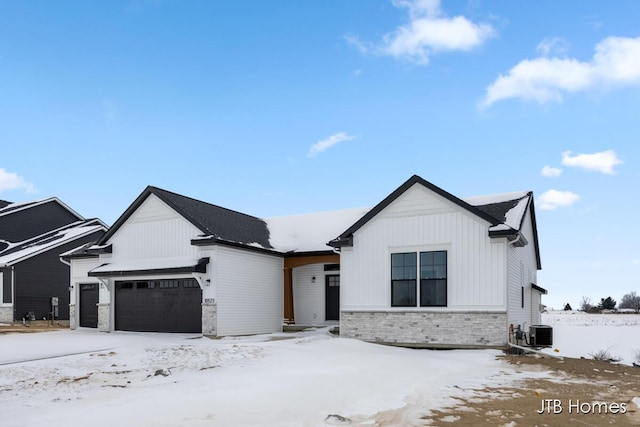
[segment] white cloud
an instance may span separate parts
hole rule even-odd
[[[307,156],[311,157],[315,157],[317,154],[325,151],[331,147],[341,142],[355,139],[356,137],[348,134],[344,132],[339,132],[323,140],[319,141],[312,145]]]
[[[596,89],[603,90],[621,86],[640,85],[640,49],[640,38],[609,37],[597,44],[593,58],[586,63],[573,58],[543,57],[523,60],[508,71],[506,75],[501,75],[487,89],[482,105],[487,107],[498,101],[513,98],[520,98],[545,103],[551,101],[561,101],[564,94]]]
[[[352,46],[356,49],[362,54],[366,54],[370,51],[372,47],[370,43],[368,43],[361,41],[359,37],[356,35],[345,35],[344,38],[346,40],[348,44]]]
[[[9,172],[2,168],[0,168],[0,192],[8,191],[9,190],[22,189],[29,193],[35,191],[33,184],[27,182],[24,178],[20,176],[15,173]]]
[[[541,174],[546,177],[556,177],[560,175],[564,171],[560,168],[556,168],[548,166],[544,166],[542,170],[541,169]]]
[[[538,197],[537,201],[541,210],[554,210],[559,207],[563,207],[571,205],[579,200],[580,196],[572,192],[568,191],[561,191],[552,189],[543,193]]]
[[[536,49],[539,54],[543,56],[558,55],[562,55],[569,51],[570,45],[565,39],[557,37],[550,38],[545,38],[537,45]]]
[[[481,45],[495,34],[493,27],[485,23],[475,23],[462,16],[457,16],[452,18],[446,17],[441,9],[439,0],[392,0],[393,5],[398,8],[407,9],[409,16],[409,22],[394,31],[383,36],[381,43],[377,45],[364,43],[357,36],[345,36],[346,40],[362,53],[367,53],[372,51],[377,54],[410,61],[422,65],[428,65],[430,55],[436,52],[451,51],[468,51]]]
[[[623,163],[617,156],[614,150],[608,150],[606,151],[590,154],[580,154],[572,156],[570,151],[562,152],[562,164],[571,167],[578,167],[592,171],[596,171],[606,174],[615,174],[614,166]]]

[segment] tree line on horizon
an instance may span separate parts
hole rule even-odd
[[[584,296],[582,298],[579,305],[579,310],[590,313],[596,313],[605,310],[616,310],[616,305],[621,309],[631,309],[638,313],[640,312],[640,296],[634,291],[631,292],[623,296],[619,304],[610,296],[601,299],[598,304],[593,304],[590,297]],[[564,311],[572,310],[571,304],[566,303],[564,307]]]

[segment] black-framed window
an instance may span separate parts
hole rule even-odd
[[[426,252],[411,252],[391,254],[391,307],[422,307],[447,306],[447,251],[430,251]],[[418,276],[420,280],[418,288],[417,283]]]
[[[164,289],[178,288],[179,284],[178,280],[162,280],[160,281],[159,282],[159,288]]]
[[[196,280],[194,279],[185,279],[181,282],[183,283],[183,288],[199,288],[200,286]]]
[[[447,306],[447,251],[433,251],[431,252],[420,252],[420,307],[437,306]]]
[[[415,307],[417,300],[416,279],[417,281],[417,258],[416,253],[395,253],[391,255],[391,307]]]

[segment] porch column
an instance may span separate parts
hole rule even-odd
[[[293,290],[293,283],[292,268],[285,267],[283,270],[284,276],[284,321],[289,324],[295,323],[294,313]]]

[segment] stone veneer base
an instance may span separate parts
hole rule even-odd
[[[69,325],[71,330],[75,330],[77,328],[76,319],[76,308],[75,304],[70,304],[69,307]]]
[[[14,319],[13,315],[14,311],[14,310],[13,306],[3,306],[5,307],[0,307],[0,323],[12,323]]]
[[[111,319],[110,312],[110,304],[98,304],[98,330],[102,332],[111,332],[110,317]]]
[[[412,347],[469,348],[503,347],[507,345],[508,335],[506,312],[440,312],[376,311],[341,311],[340,332],[341,337],[360,339],[364,341]]]
[[[202,334],[207,336],[217,337],[217,304],[202,304]]]

